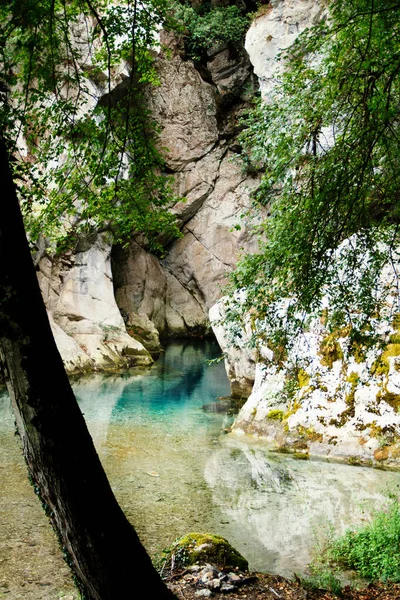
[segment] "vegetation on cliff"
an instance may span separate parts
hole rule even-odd
[[[384,295],[377,299],[376,288],[383,264],[392,263],[395,286],[398,276],[396,262],[399,237],[400,149],[399,127],[400,65],[400,4],[393,0],[340,0],[327,2],[328,16],[312,28],[304,32],[290,48],[281,54],[282,73],[277,84],[264,102],[260,102],[247,118],[242,138],[252,165],[266,172],[254,202],[269,207],[270,215],[255,231],[261,238],[259,254],[244,257],[232,278],[232,288],[247,288],[247,299],[242,308],[244,315],[250,310],[269,321],[275,329],[283,328],[302,311],[320,310],[322,298],[329,287],[330,307],[328,318],[333,327],[352,325],[357,313],[359,331],[366,327],[370,316],[378,313],[385,301]],[[277,318],[277,301],[290,297],[287,323]],[[348,240],[346,252],[337,252],[344,240]]]
[[[226,44],[233,50],[237,52],[243,49],[244,36],[250,24],[250,16],[246,10],[246,6],[212,6],[207,3],[200,4],[196,8],[187,3],[174,2],[174,16],[182,28],[186,43],[188,57],[196,61],[201,61],[207,58],[207,50],[222,44]]]
[[[7,0],[0,5],[0,62],[1,80],[0,125],[10,150],[14,155],[13,169],[25,222],[32,242],[43,236],[62,248],[83,233],[111,228],[117,241],[126,241],[136,232],[143,232],[151,249],[160,251],[159,234],[169,237],[178,233],[174,217],[164,208],[173,198],[169,179],[161,174],[163,160],[156,144],[158,127],[145,107],[144,85],[157,83],[151,50],[158,45],[158,29],[168,21],[166,0],[116,4],[108,1],[75,0],[66,3],[60,0],[34,1]]]

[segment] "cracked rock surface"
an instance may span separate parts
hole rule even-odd
[[[251,66],[245,54],[233,59],[226,48],[216,49],[209,62],[211,83],[202,78],[191,61],[184,60],[179,52],[179,40],[168,34],[166,41],[172,51],[172,58],[158,57],[157,68],[161,84],[151,92],[150,106],[161,127],[160,144],[167,147],[165,155],[167,167],[173,175],[176,194],[181,198],[171,209],[181,224],[183,236],[169,245],[165,256],[160,262],[133,242],[126,250],[116,249],[112,257],[117,301],[130,331],[138,328],[138,318],[151,320],[160,336],[179,336],[206,333],[209,328],[208,310],[221,296],[229,274],[235,266],[240,253],[254,252],[257,248],[257,241],[241,218],[251,207],[250,193],[259,185],[259,177],[246,173],[234,142],[238,116],[245,102],[240,94],[241,86],[252,77]],[[236,100],[230,109],[221,108],[221,97],[229,91]],[[143,267],[152,264],[151,274]]]
[[[83,242],[85,246],[74,253],[57,259],[44,254],[38,264],[38,276],[57,342],[67,368],[71,373],[91,369],[104,369],[152,362],[150,354],[156,355],[161,349],[160,338],[202,335],[210,332],[208,310],[223,294],[222,289],[240,254],[255,251],[258,243],[240,217],[251,209],[250,193],[259,185],[259,177],[247,174],[240,158],[241,149],[236,139],[239,129],[238,118],[247,101],[244,86],[253,81],[252,69],[246,53],[240,50],[233,54],[224,47],[214,49],[208,60],[206,81],[191,61],[185,59],[179,37],[163,32],[161,41],[166,50],[158,55],[155,62],[160,84],[147,91],[149,107],[160,126],[159,144],[164,153],[167,174],[171,175],[178,200],[170,209],[177,217],[183,237],[170,243],[162,261],[150,253],[137,237],[125,248],[113,247],[111,233],[105,232]]]

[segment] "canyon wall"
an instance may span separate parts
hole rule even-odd
[[[176,215],[183,237],[167,244],[164,257],[160,259],[147,251],[145,242],[137,235],[127,247],[114,246],[109,231],[81,241],[77,252],[54,258],[43,247],[37,257],[38,276],[57,342],[67,368],[71,372],[93,369],[117,368],[134,364],[148,364],[161,349],[160,338],[207,335],[210,331],[208,309],[220,298],[229,273],[235,267],[239,253],[256,251],[257,243],[251,233],[251,226],[241,218],[252,207],[251,192],[259,185],[259,177],[246,171],[240,156],[241,148],[237,141],[240,114],[247,106],[257,86],[249,59],[244,49],[233,50],[224,45],[209,51],[207,64],[197,71],[192,61],[186,59],[181,38],[171,33],[161,32],[162,51],[154,58],[160,85],[147,90],[148,104],[161,129],[158,142],[164,153],[166,173],[173,178],[174,189],[180,200],[169,209]],[[123,80],[127,66],[122,65],[116,76],[116,86]],[[93,94],[100,98],[105,89],[92,81]]]
[[[165,257],[160,260],[149,254],[134,240],[127,249],[114,248],[113,265],[116,299],[130,331],[141,331],[150,320],[162,337],[181,336],[204,334],[209,330],[208,310],[221,295],[229,273],[235,266],[239,252],[253,252],[258,245],[241,218],[251,207],[250,195],[259,183],[259,177],[247,174],[240,156],[241,149],[235,140],[239,128],[238,119],[249,98],[249,89],[254,87],[252,68],[243,50],[233,55],[227,47],[211,50],[206,75],[196,70],[192,61],[183,59],[180,40],[171,34],[163,34],[162,41],[166,49],[158,58],[156,66],[161,85],[151,90],[149,101],[153,114],[161,126],[160,145],[166,148],[165,156],[167,172],[173,175],[176,194],[183,199],[170,208],[181,225],[182,237],[168,246]]]
[[[243,326],[241,337],[233,340],[228,328],[221,325],[228,300],[219,301],[209,312],[214,331],[226,357],[226,369],[231,381],[233,392],[242,391],[245,395],[253,376],[255,380],[251,394],[234,422],[233,431],[236,435],[248,435],[265,439],[275,450],[295,452],[303,456],[315,455],[344,460],[354,464],[398,466],[400,458],[400,360],[398,294],[398,275],[400,264],[392,258],[393,252],[388,247],[387,254],[390,259],[382,272],[376,292],[378,298],[382,297],[380,318],[369,319],[368,329],[355,340],[350,326],[327,329],[322,315],[302,315],[301,319],[305,324],[303,332],[299,333],[284,358],[277,356],[263,341],[256,344],[257,350],[250,350],[249,344],[252,333],[257,335],[254,324],[249,322]],[[262,15],[255,19],[247,34],[246,47],[259,79],[263,98],[268,103],[268,94],[281,67],[277,57],[279,50],[290,45],[302,30],[324,17],[322,4],[307,1],[273,0]],[[356,239],[344,243],[337,251],[337,261],[351,246],[358,244]],[[358,272],[353,272],[350,278],[342,281],[343,287],[357,285]],[[329,287],[322,303],[326,312],[330,310]],[[259,323],[262,338],[268,337],[268,325]],[[375,344],[369,341],[372,332],[377,340]],[[356,323],[361,315],[355,313],[352,318]],[[244,291],[240,291],[235,299],[239,302]],[[368,255],[364,259],[368,264]]]

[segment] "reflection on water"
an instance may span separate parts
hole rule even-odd
[[[74,389],[116,496],[150,553],[158,551],[177,537],[191,530],[208,531],[225,536],[246,556],[252,569],[290,574],[304,571],[317,531],[330,522],[339,533],[350,523],[360,522],[364,518],[363,503],[378,507],[385,502],[383,492],[400,484],[400,474],[317,461],[300,461],[287,456],[269,453],[262,443],[223,434],[230,421],[226,414],[202,410],[203,406],[215,402],[217,397],[229,395],[229,387],[222,363],[208,367],[204,360],[218,355],[218,349],[210,342],[168,345],[165,353],[150,370],[117,376],[96,375],[74,382]],[[20,504],[19,512],[4,509],[4,514],[13,521],[8,531],[18,530],[17,515],[33,500],[28,485],[26,495],[20,482],[24,476],[13,435],[8,401],[0,399],[0,410],[3,417],[0,432],[6,442],[0,450],[2,464],[6,460],[9,490],[1,490],[0,505],[6,507],[9,498]],[[23,522],[35,531],[26,514]],[[9,547],[13,542],[11,533],[7,542]],[[31,598],[48,598],[38,595]]]
[[[204,411],[201,407],[230,392],[222,364],[206,367],[203,355],[213,356],[214,347],[208,345],[170,344],[165,354],[146,377],[139,375],[105,378],[101,376],[81,381],[74,387],[117,498],[136,527],[148,550],[152,553],[169,544],[171,540],[193,529],[217,533],[226,537],[245,555],[253,569],[290,574],[304,570],[316,541],[316,532],[330,523],[340,533],[350,523],[359,522],[364,518],[363,503],[378,506],[385,502],[383,495],[386,488],[396,486],[400,480],[399,474],[318,461],[300,461],[287,456],[269,453],[262,443],[220,434],[229,423],[227,415]]]
[[[304,572],[312,551],[331,527],[337,536],[351,524],[363,522],[372,509],[381,508],[386,504],[386,492],[399,488],[400,474],[315,460],[297,460],[291,457],[268,452],[262,443],[227,436],[210,458],[205,469],[205,479],[212,490],[213,503],[223,510],[230,523],[229,540],[240,549],[255,569],[288,575]]]

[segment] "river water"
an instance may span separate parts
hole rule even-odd
[[[115,494],[126,514],[133,523],[150,554],[155,554],[177,537],[192,531],[207,531],[224,536],[248,559],[251,569],[290,575],[304,572],[312,550],[330,527],[337,533],[343,532],[348,525],[363,522],[372,509],[384,506],[386,492],[399,488],[400,474],[322,461],[297,460],[289,456],[270,453],[263,443],[225,433],[232,418],[217,409],[217,397],[229,395],[229,386],[222,363],[207,366],[205,359],[217,356],[219,351],[213,341],[168,344],[165,353],[150,370],[115,376],[95,375],[78,380],[73,387]],[[8,398],[3,394],[0,399],[0,590],[9,600],[50,600],[66,595],[76,597],[52,533],[29,484],[14,429]]]

